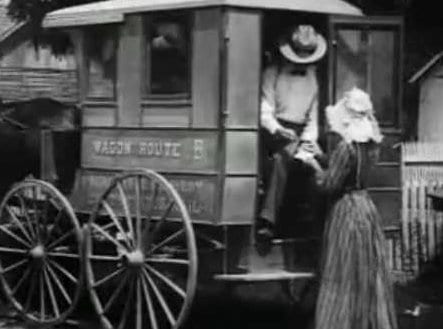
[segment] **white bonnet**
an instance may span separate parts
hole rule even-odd
[[[371,140],[377,143],[381,142],[383,137],[380,131],[378,123],[374,115],[372,102],[369,95],[361,89],[355,87],[344,94],[344,97],[338,101],[335,105],[326,107],[326,116],[331,130],[341,135],[348,142],[367,142]]]

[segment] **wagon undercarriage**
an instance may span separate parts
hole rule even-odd
[[[104,328],[178,328],[183,324],[191,308],[197,286],[197,254],[205,254],[212,258],[219,252],[225,252],[226,245],[202,231],[195,234],[186,206],[172,185],[162,176],[152,171],[142,169],[123,173],[114,177],[89,216],[75,213],[69,201],[52,184],[39,180],[29,179],[14,185],[4,198],[0,206],[0,279],[7,298],[13,306],[27,321],[39,325],[52,325],[66,321],[75,310],[82,294],[86,292]],[[291,281],[312,278],[313,272],[291,272],[281,269],[252,268],[250,273],[229,273],[222,270],[210,274],[215,280],[235,284],[241,283],[281,281],[285,292],[291,295]],[[197,253],[197,241],[201,244]]]
[[[0,278],[7,297],[14,307],[32,322],[40,324],[61,323],[74,309],[82,290],[86,287],[93,305],[105,328],[176,328],[181,324],[191,306],[197,283],[197,256],[194,235],[190,220],[183,202],[171,185],[161,176],[151,171],[141,170],[117,176],[102,196],[91,216],[81,225],[67,199],[50,184],[39,180],[28,180],[14,186],[6,196],[0,207],[2,222],[0,229],[2,236],[0,243]],[[160,207],[156,199],[165,199],[166,208]],[[146,194],[151,187],[152,193]]]

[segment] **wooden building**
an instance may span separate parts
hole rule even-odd
[[[420,96],[419,96],[418,119],[418,131],[417,133],[419,142],[443,142],[443,129],[440,128],[443,121],[443,66],[442,64],[443,52],[436,55],[413,75],[408,82],[414,84],[418,84]]]
[[[60,101],[77,102],[77,80],[75,60],[74,55],[54,56],[49,48],[35,45],[31,39],[30,27],[27,23],[13,21],[7,14],[6,1],[0,1],[0,96],[3,100],[10,101],[24,100],[39,97],[49,97]]]

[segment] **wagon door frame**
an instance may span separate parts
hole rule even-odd
[[[404,26],[403,18],[394,16],[375,16],[357,17],[331,16],[329,20],[329,40],[328,77],[328,104],[333,104],[342,97],[343,92],[356,85],[370,94],[374,104],[374,108],[381,127],[384,138],[382,143],[379,162],[370,179],[369,192],[381,214],[385,231],[388,239],[388,252],[390,259],[390,265],[393,270],[400,268],[401,250],[399,239],[401,212],[401,177],[400,154],[399,149],[392,147],[402,140],[403,130],[403,60]]]

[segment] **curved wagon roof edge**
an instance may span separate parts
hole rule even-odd
[[[122,22],[125,14],[163,10],[194,8],[218,6],[228,6],[248,8],[267,9],[275,9],[297,11],[303,11],[315,13],[337,14],[363,16],[363,12],[360,9],[342,0],[265,0],[130,0],[108,0],[70,7],[64,8],[47,14],[43,22],[43,27],[65,27],[82,25],[101,24]]]

